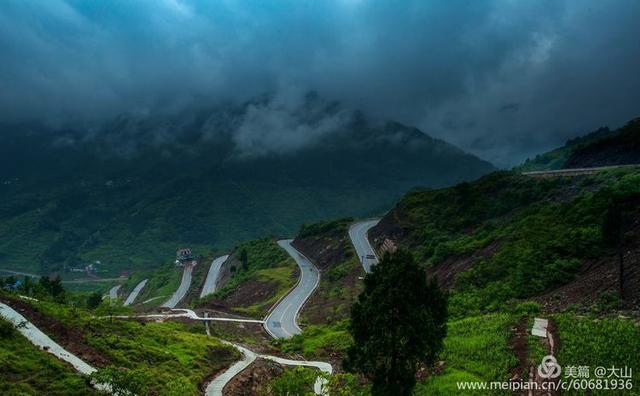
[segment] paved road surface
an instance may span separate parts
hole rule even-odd
[[[208,317],[210,316],[199,317],[193,310],[181,308],[179,309],[172,309],[173,312],[180,312],[178,313],[166,313],[154,314],[132,315],[123,315],[113,316],[113,318],[122,319],[140,318],[159,319],[186,318],[194,320],[207,322],[210,321],[218,321],[231,322],[248,323],[263,324],[265,321],[253,319],[234,318],[222,317]]]
[[[369,220],[357,222],[352,224],[349,229],[349,235],[360,261],[364,268],[365,272],[370,273],[372,265],[376,265],[378,263],[378,259],[368,239],[368,231],[378,223],[381,219],[376,219],[372,220]],[[372,256],[375,258],[367,258],[367,256]]]
[[[287,338],[302,332],[296,322],[297,316],[304,303],[309,297],[318,285],[320,277],[319,272],[312,263],[291,245],[292,240],[278,240],[279,246],[286,250],[289,255],[292,256],[300,268],[301,274],[299,281],[295,288],[278,303],[265,320],[265,328],[269,334],[276,338]]]
[[[229,255],[225,255],[214,259],[211,265],[206,279],[202,290],[200,296],[201,297],[214,293],[216,289],[216,284],[222,264],[229,258]]]
[[[122,285],[115,285],[117,286],[113,286],[109,291],[109,296],[110,300],[114,300],[118,298],[118,292]]]
[[[176,291],[162,306],[168,308],[174,308],[182,299],[186,295],[191,284],[192,276],[193,265],[187,264],[184,268],[182,277],[180,285]]]
[[[205,393],[206,396],[222,396],[224,387],[231,379],[245,369],[257,358],[261,358],[274,361],[282,365],[299,366],[315,367],[328,374],[332,374],[333,370],[331,364],[325,362],[313,361],[303,361],[280,358],[275,356],[258,354],[240,345],[225,341],[221,342],[232,346],[239,350],[242,355],[242,359],[236,363],[208,384]],[[314,392],[319,395],[323,394],[323,387],[327,382],[324,378],[318,377],[314,385]]]
[[[149,279],[144,279],[144,280],[137,284],[133,290],[129,295],[125,301],[124,304],[126,306],[133,304],[133,303],[142,289],[143,289],[146,284],[148,280]]]
[[[231,367],[215,378],[208,384],[205,390],[205,396],[223,396],[222,392],[224,387],[231,379],[249,366],[257,358],[257,354],[239,345],[228,343],[240,351],[242,355],[242,359],[235,363]]]
[[[73,366],[79,372],[85,375],[89,375],[97,370],[76,356],[66,350],[50,338],[23,316],[6,304],[0,302],[0,316],[14,325],[20,333],[28,339],[31,343]],[[93,384],[96,389],[109,392],[111,390],[108,385],[100,384]]]

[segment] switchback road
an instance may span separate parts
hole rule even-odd
[[[161,306],[167,308],[174,308],[184,297],[186,295],[191,284],[192,276],[193,264],[185,264],[181,281],[181,282],[176,292]]]
[[[277,242],[296,262],[300,269],[300,277],[297,285],[277,304],[266,318],[264,326],[268,333],[275,338],[287,338],[302,332],[296,322],[297,316],[303,305],[318,285],[320,277],[318,269],[303,255],[291,245],[292,240],[281,240]]]
[[[229,257],[229,255],[223,255],[225,256],[218,257],[214,259],[211,265],[206,279],[202,290],[200,296],[201,298],[207,295],[214,293],[216,289],[216,284],[222,265]]]
[[[125,301],[124,304],[126,306],[133,304],[133,303],[142,289],[143,289],[146,284],[148,280],[149,279],[144,279],[144,280],[137,284],[133,290],[129,295]]]
[[[378,224],[381,219],[374,219],[372,220],[360,221],[352,224],[349,229],[349,236],[355,249],[359,259],[366,273],[371,272],[371,266],[378,264],[378,259],[368,239],[368,233],[371,228]]]

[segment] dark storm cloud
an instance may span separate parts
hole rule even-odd
[[[297,127],[295,115],[307,90],[384,119],[391,118],[410,124],[504,165],[559,143],[571,135],[588,131],[602,124],[615,125],[640,114],[640,3],[634,0],[445,1],[409,0],[399,2],[356,0],[328,1],[138,1],[4,0],[0,6],[0,119],[4,121],[32,118],[70,122],[106,119],[123,112],[144,114],[224,101],[244,101],[268,92],[277,95],[274,104],[255,107],[239,129],[236,141],[249,147],[275,146],[296,148],[332,127],[339,117],[317,125]]]

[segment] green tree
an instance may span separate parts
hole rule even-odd
[[[282,375],[274,379],[270,384],[270,392],[275,396],[301,396],[314,395],[313,388],[315,381],[320,372],[308,368],[300,367],[296,367],[296,368],[285,370]]]
[[[62,284],[61,278],[58,276],[52,280],[48,276],[44,276],[38,279],[38,286],[42,291],[46,295],[52,297],[55,302],[64,303],[66,295],[65,290]]]
[[[148,383],[152,381],[149,375],[140,370],[129,370],[113,366],[108,366],[97,371],[91,374],[91,379],[96,382],[103,385],[108,385],[111,389],[110,393],[120,395],[130,396],[135,395],[144,395],[149,393]]]
[[[102,302],[102,295],[98,292],[93,292],[87,299],[87,308],[92,309],[94,309],[98,307]]]
[[[446,298],[434,281],[428,282],[425,273],[415,262],[411,254],[402,250],[392,254],[386,253],[378,265],[374,266],[371,273],[364,278],[365,288],[352,308],[350,332],[355,341],[348,351],[344,366],[347,370],[361,373],[371,381],[373,396],[392,395],[411,395],[415,382],[415,374],[420,364],[432,364],[440,352],[446,332],[447,306]]]

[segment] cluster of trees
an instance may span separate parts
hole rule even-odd
[[[30,277],[26,277],[20,280],[14,276],[8,276],[10,277],[0,278],[0,286],[5,289],[14,290],[20,294],[40,299],[45,299],[52,300],[59,303],[65,303],[67,295],[59,276],[52,279],[46,276],[41,277],[36,280]]]
[[[36,279],[31,277],[18,278],[14,276],[0,278],[0,289],[12,291],[22,295],[42,300],[52,301],[63,304],[70,303],[76,305],[83,306],[89,309],[95,309],[103,305],[110,306],[114,304],[104,304],[102,294],[98,292],[93,292],[90,294],[78,294],[68,293],[63,286],[61,278],[59,276],[52,278],[45,276]]]

